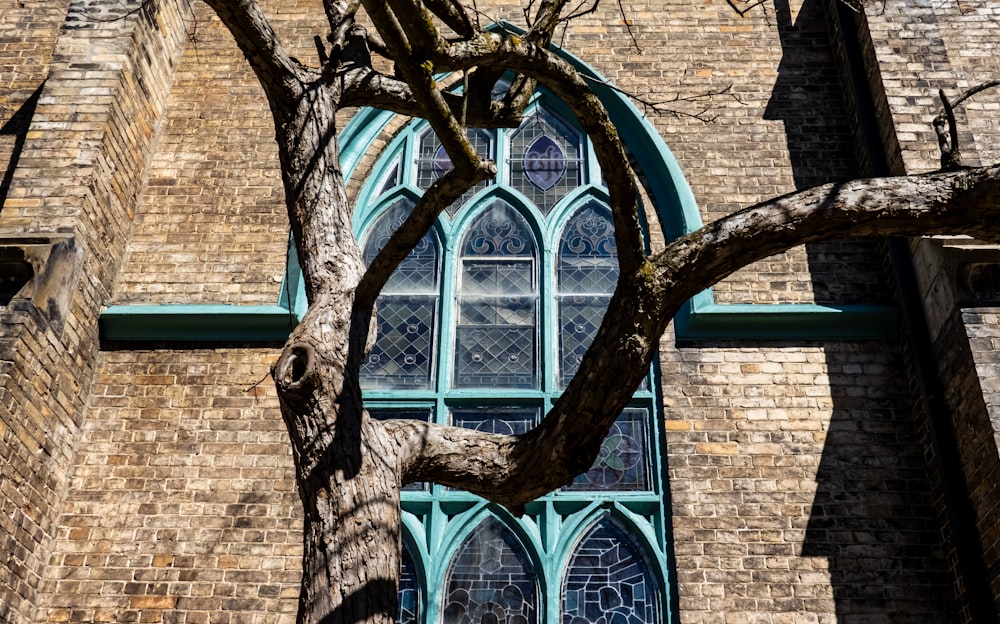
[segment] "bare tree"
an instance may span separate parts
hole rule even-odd
[[[564,20],[565,0],[539,0],[528,5],[524,34],[484,31],[457,0],[323,0],[329,27],[328,42],[319,41],[322,67],[308,67],[287,54],[256,0],[207,0],[235,37],[265,91],[274,119],[288,213],[311,305],[272,370],[294,452],[297,483],[304,511],[304,554],[298,622],[391,622],[395,615],[401,553],[399,491],[406,482],[431,481],[466,490],[516,511],[589,468],[605,435],[648,370],[662,332],[684,301],[742,266],[797,245],[833,237],[961,233],[1000,241],[1000,167],[969,169],[931,175],[830,184],[767,201],[711,223],[649,255],[643,250],[635,175],[607,111],[576,70],[547,49]],[[516,127],[537,83],[569,105],[593,144],[610,192],[620,271],[619,282],[597,336],[569,386],[539,426],[522,436],[503,436],[415,421],[377,421],[365,411],[358,370],[373,341],[373,304],[389,276],[426,233],[442,210],[476,183],[495,175],[495,164],[480,159],[466,137],[466,127]],[[338,158],[335,119],[338,108],[372,106],[428,120],[455,166],[432,185],[368,268],[350,228],[352,215]],[[466,72],[465,94],[450,93],[434,81],[438,72]],[[394,62],[393,76],[372,69],[372,53]],[[517,76],[499,97],[490,94],[505,71]],[[376,29],[371,33],[354,21],[362,9]]]

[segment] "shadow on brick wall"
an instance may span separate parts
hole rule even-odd
[[[789,0],[775,0],[769,14],[780,37],[782,52],[777,78],[764,114],[765,119],[781,121],[786,135],[787,152],[796,189],[803,189],[830,182],[841,181],[857,177],[861,170],[855,155],[851,116],[848,111],[829,35],[823,0],[804,0],[794,15]],[[867,240],[839,240],[807,245],[806,250],[815,301],[819,303],[885,303],[892,300],[886,293],[881,255],[875,244]]]
[[[951,576],[936,518],[924,456],[920,417],[909,405],[900,356],[887,344],[881,347],[889,353],[874,361],[870,354],[879,344],[854,345],[826,345],[833,410],[816,478],[817,486],[802,551],[804,557],[826,557],[839,624],[885,622],[919,624],[957,622]]]
[[[10,152],[10,156],[0,181],[0,211],[3,208],[12,183],[15,170],[25,145],[30,124],[35,112],[40,95],[44,86],[44,81],[38,87],[0,128],[0,137],[13,137],[13,145]]]

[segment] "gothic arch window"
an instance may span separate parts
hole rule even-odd
[[[413,418],[492,432],[523,433],[538,424],[571,380],[598,327],[617,280],[618,267],[607,191],[589,142],[558,104],[540,93],[518,129],[469,130],[470,139],[480,154],[499,163],[497,178],[478,184],[447,210],[390,281],[378,302],[378,341],[362,371],[369,410],[378,418]],[[670,622],[663,472],[660,463],[659,401],[650,375],[614,424],[592,469],[569,485],[530,504],[518,519],[472,495],[434,484],[410,484],[401,495],[408,544],[404,561],[400,622],[427,624],[479,623],[573,624],[599,608],[610,607],[608,622]],[[369,262],[423,191],[452,165],[425,122],[416,121],[405,127],[380,157],[362,188],[355,224]]]

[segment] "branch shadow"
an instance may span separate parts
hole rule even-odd
[[[13,181],[13,177],[25,145],[30,124],[35,112],[44,84],[44,80],[0,128],[0,136],[14,136],[14,142],[7,165],[0,180],[0,211],[2,211]]]
[[[935,510],[932,487],[924,455],[925,443],[920,414],[910,406],[900,354],[889,345],[882,346],[882,355],[873,361],[870,345],[828,344],[826,354],[833,410],[816,476],[817,488],[807,524],[802,557],[826,557],[839,624],[883,622],[904,623],[956,622],[953,583]]]

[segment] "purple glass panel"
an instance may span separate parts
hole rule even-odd
[[[530,144],[524,155],[524,161],[525,173],[532,184],[544,191],[551,189],[562,177],[566,169],[566,158],[563,150],[558,143],[548,136],[543,134]]]

